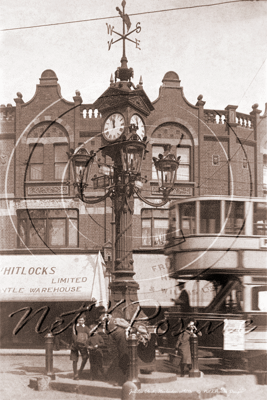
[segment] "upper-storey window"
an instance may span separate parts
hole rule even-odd
[[[169,121],[162,124],[158,126],[152,134],[151,137],[154,143],[152,149],[152,156],[157,158],[159,153],[164,154],[164,148],[167,144],[172,146],[171,153],[179,157],[180,155],[180,165],[177,171],[177,181],[190,181],[192,178],[192,165],[193,161],[191,152],[193,152],[193,141],[192,135],[188,129],[185,126],[178,123]],[[156,168],[153,165],[152,170],[152,179],[157,179]]]
[[[160,154],[164,154],[164,146],[162,145],[153,145],[152,148],[152,157],[158,158],[159,153]],[[154,180],[158,180],[157,173],[153,160],[152,162],[152,179]]]
[[[144,209],[143,209],[141,214],[142,234],[142,246],[152,246],[156,247],[159,246],[163,246],[166,242],[166,238],[168,227],[168,210]]]
[[[78,210],[70,209],[61,210],[57,209],[45,210],[37,210],[17,210],[18,221],[19,247],[25,247],[25,246],[33,248],[46,247],[78,247]]]
[[[219,233],[220,231],[220,201],[218,200],[208,200],[206,201],[201,201],[200,204],[200,233],[207,233],[211,234],[214,233]]]
[[[244,212],[244,202],[238,201],[226,201],[225,216],[226,220],[225,231],[226,234],[236,234],[241,233],[240,230],[244,228],[244,221],[245,217]]]
[[[187,202],[189,203],[184,203],[180,204],[179,208],[180,214],[180,228],[182,231],[184,235],[191,235],[196,233],[195,226],[195,202]]]
[[[68,170],[63,178],[64,170],[68,161],[67,153],[69,149],[69,137],[66,131],[62,125],[56,123],[46,122],[42,122],[32,128],[27,137],[27,142],[30,154],[33,148],[34,149],[31,157],[29,161],[29,179],[32,181],[41,181],[39,180],[49,181],[54,180],[59,181],[69,179]]]
[[[29,172],[30,180],[38,181],[43,180],[43,145],[38,144],[34,148],[34,145],[30,145],[29,150],[29,157],[31,154],[31,157],[29,161]]]
[[[68,175],[67,170],[64,176],[64,171],[68,161],[68,157],[67,153],[68,149],[68,144],[56,144],[54,147],[54,162],[55,180],[66,180],[67,177],[68,179]]]
[[[177,180],[190,181],[190,147],[178,147],[176,156],[178,157],[180,156],[181,157],[180,160],[179,167],[177,171]]]
[[[176,150],[176,156],[180,158],[179,167],[177,171],[176,181],[180,181],[178,180],[186,181],[190,181],[190,147],[177,147]],[[152,150],[152,157],[154,157],[158,158],[159,153],[160,154],[164,154],[165,150],[164,145],[153,145]],[[157,179],[157,174],[156,169],[154,165],[154,163],[152,163],[152,179],[155,180]]]
[[[254,204],[253,217],[253,234],[255,235],[259,235],[263,236],[267,235],[267,203],[261,202],[255,202]]]

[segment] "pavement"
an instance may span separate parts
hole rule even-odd
[[[113,386],[104,382],[89,381],[89,363],[85,369],[83,375],[79,381],[73,381],[72,364],[69,358],[70,351],[66,350],[55,351],[53,359],[53,370],[55,374],[55,380],[49,380],[49,387],[40,385],[46,381],[45,360],[45,352],[41,350],[8,350],[0,349],[0,400],[22,399],[33,400],[108,400],[120,400],[122,396],[122,388]],[[258,384],[256,375],[246,374],[242,371],[223,371],[219,369],[217,359],[203,357],[199,359],[199,369],[205,373],[201,378],[178,377],[170,367],[166,356],[157,353],[157,371],[158,376],[154,375],[154,380],[147,375],[139,375],[141,380],[148,376],[148,381],[141,384],[141,389],[135,392],[131,399],[153,400],[185,399],[198,399],[211,398],[215,400],[223,400],[227,399],[236,400],[262,400],[267,398],[267,385]],[[174,378],[167,382],[158,383],[162,374]]]

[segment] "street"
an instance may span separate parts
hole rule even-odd
[[[111,400],[111,397],[102,397],[90,396],[74,393],[69,393],[51,390],[45,391],[37,391],[29,387],[29,383],[30,379],[45,374],[45,357],[40,355],[0,355],[1,374],[0,383],[1,384],[0,393],[1,400],[10,400],[15,398],[17,400],[25,399],[30,400],[40,400],[45,399],[54,400],[73,399],[80,400],[84,399],[97,400]],[[210,359],[201,359],[199,363],[200,369],[204,372],[205,376],[223,381],[226,385],[226,392],[223,394],[214,395],[213,399],[218,400],[228,399],[235,400],[250,400],[253,398],[256,400],[265,400],[267,395],[267,385],[258,385],[255,375],[243,375],[220,374],[216,373],[216,364],[212,364]],[[72,372],[71,362],[67,355],[55,355],[53,364],[55,373],[68,372]],[[153,393],[150,398],[153,399]]]

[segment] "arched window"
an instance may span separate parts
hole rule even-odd
[[[192,168],[193,160],[192,154],[193,144],[190,132],[183,126],[177,123],[164,123],[155,130],[152,135],[153,142],[152,147],[152,157],[158,157],[159,154],[163,154],[165,150],[166,145],[172,145],[171,151],[169,151],[177,157],[180,157],[180,163],[179,167],[177,171],[177,175],[176,179],[179,183],[179,181],[188,181],[188,182],[192,180],[192,176],[193,166]],[[157,179],[157,175],[156,170],[152,162],[152,179],[155,180]]]
[[[53,181],[51,180],[60,181],[67,180],[69,177],[69,173],[68,169],[65,171],[68,160],[67,152],[69,151],[69,138],[65,129],[60,125],[56,123],[42,122],[34,127],[30,132],[27,138],[27,143],[29,147],[29,156],[31,153],[31,158],[29,160],[29,181],[38,181],[42,180],[47,181]]]

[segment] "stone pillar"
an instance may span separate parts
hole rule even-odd
[[[232,157],[232,153],[234,154],[236,150],[236,136],[233,132],[232,129],[236,127],[237,126],[236,117],[236,110],[238,106],[230,105],[229,105],[224,109],[229,112],[228,113],[226,128],[224,129],[228,130],[228,158],[230,161]],[[230,162],[228,165],[228,195],[234,194],[232,192],[233,189],[235,193],[235,188],[233,187],[234,183],[235,182],[231,182],[230,166],[231,164]]]
[[[258,110],[258,104],[254,104],[252,107],[253,111],[249,113],[253,118],[252,122],[254,133],[254,139],[257,147],[255,147],[254,158],[254,175],[252,178],[252,180],[254,184],[254,192],[252,195],[256,197],[258,196],[258,167],[259,161],[258,156],[261,154],[258,152],[259,146],[259,142],[257,146],[258,136],[258,125],[260,121],[260,118],[261,110]]]
[[[24,102],[22,98],[23,97],[21,93],[19,91],[17,94],[18,97],[14,99],[15,103],[16,103],[15,120],[15,136],[16,134],[15,143],[16,143],[21,133],[21,109]],[[20,151],[17,152],[17,149],[15,149],[14,160],[14,172],[15,178],[14,189],[14,193],[15,197],[19,197],[21,193],[18,193],[18,190],[16,182],[17,182],[16,177],[21,177],[21,164],[22,160],[20,160],[21,154],[21,142],[19,145]],[[16,169],[18,164],[18,170]],[[26,144],[26,139],[25,142]]]
[[[201,100],[203,99],[203,95],[199,95],[197,99],[198,100],[196,104],[199,108],[198,109],[198,149],[195,150],[198,151],[198,163],[194,163],[195,172],[196,170],[198,175],[197,180],[195,178],[195,182],[197,182],[197,188],[195,188],[195,196],[200,196],[201,194],[200,186],[201,184],[201,152],[203,144],[203,136],[205,136],[201,133],[205,130],[203,129],[204,113],[204,109],[205,101]]]

